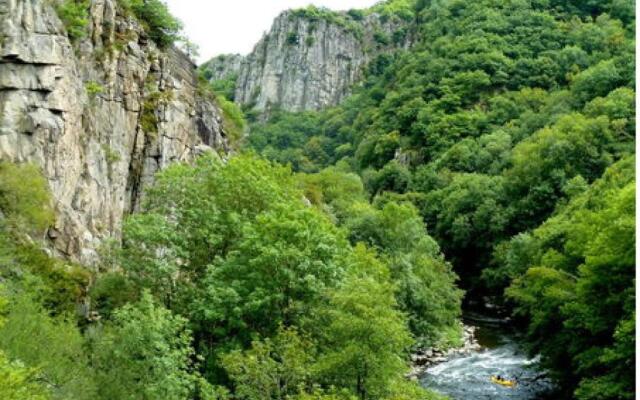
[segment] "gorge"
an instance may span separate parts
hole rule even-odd
[[[219,55],[196,67],[178,21],[162,0],[0,0],[0,399],[323,400],[426,400],[483,398],[608,400],[631,399],[635,394],[635,19],[632,0],[573,1],[569,0],[384,0],[366,9],[335,11],[316,6],[283,11],[248,55]],[[463,322],[478,328],[480,347],[473,346]],[[410,372],[411,362],[431,362],[418,377]],[[496,374],[519,383],[513,388],[492,381]]]

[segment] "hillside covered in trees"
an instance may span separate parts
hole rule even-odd
[[[410,24],[414,44],[380,54],[368,64],[363,79],[340,105],[319,111],[291,112],[271,110],[267,120],[245,104],[244,113],[232,101],[232,82],[200,82],[198,90],[218,103],[226,131],[239,151],[224,159],[208,150],[193,163],[175,163],[159,172],[145,191],[138,209],[126,217],[120,235],[102,243],[96,265],[85,265],[52,256],[49,244],[56,221],[55,199],[39,165],[0,161],[0,398],[12,400],[80,399],[213,400],[432,400],[444,398],[408,378],[411,352],[417,348],[448,349],[462,344],[462,307],[490,297],[524,333],[531,355],[538,354],[559,389],[558,398],[585,400],[634,399],[635,388],[635,18],[631,0],[414,0],[389,0],[369,9],[339,14],[316,8],[295,11],[296,15],[339,21],[351,27],[371,12]],[[160,0],[118,2],[121,12],[138,20],[161,50],[181,38],[180,25]],[[86,34],[88,1],[65,0],[54,2],[69,37],[77,41]],[[152,118],[157,110],[145,109],[143,115]]]
[[[550,366],[565,389],[580,399],[630,398],[634,397],[635,207],[635,78],[634,6],[632,1],[485,1],[418,1],[413,5],[420,41],[412,49],[378,57],[369,67],[366,79],[342,105],[320,112],[293,113],[279,112],[266,123],[255,122],[247,142],[266,158],[291,165],[295,170],[314,173],[332,165],[359,174],[373,203],[382,204],[388,199],[414,205],[458,275],[470,301],[490,294],[514,311],[520,322],[528,326],[532,352],[542,352],[544,365]]]

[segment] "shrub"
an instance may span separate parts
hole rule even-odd
[[[0,211],[12,224],[31,231],[42,232],[53,223],[54,217],[49,196],[47,183],[37,167],[31,164],[24,164],[20,165],[0,162]]]
[[[356,21],[360,21],[364,19],[365,15],[365,13],[363,10],[355,9],[350,9],[347,13],[352,19]]]
[[[160,0],[121,0],[122,7],[128,11],[133,12],[144,26],[153,41],[161,48],[165,48],[171,45],[177,40],[181,39],[182,23],[170,13],[166,4]]]
[[[88,16],[89,0],[62,0],[55,3],[55,9],[60,19],[63,23],[69,37],[73,41],[79,39],[85,36],[88,22]]]
[[[97,82],[93,81],[89,81],[85,83],[85,89],[87,93],[88,96],[92,99],[94,99],[98,95],[104,92],[104,87],[100,84]]]
[[[213,81],[211,82],[211,86],[215,93],[224,96],[227,100],[233,101],[235,97],[235,92],[237,81],[238,75],[237,73],[229,76],[224,79]]]
[[[106,162],[110,165],[121,160],[121,156],[119,152],[115,150],[105,143],[102,147],[103,153],[104,151]]]
[[[235,142],[239,141],[243,135],[246,123],[242,110],[233,102],[228,100],[222,96],[216,96],[216,102],[223,114],[223,126],[225,131],[230,139]]]
[[[386,45],[390,44],[391,40],[387,34],[381,31],[378,31],[374,33],[373,37],[376,42],[381,45]]]
[[[299,42],[299,35],[295,32],[291,31],[293,32],[289,32],[287,35],[286,43],[289,45],[297,45]]]

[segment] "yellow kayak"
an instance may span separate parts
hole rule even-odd
[[[491,376],[491,382],[497,384],[507,387],[511,387],[511,388],[516,386],[516,382],[511,380],[499,379],[497,377],[493,376]]]

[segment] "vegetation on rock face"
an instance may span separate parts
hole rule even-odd
[[[245,116],[242,110],[237,104],[233,102],[233,96],[229,97],[230,95],[231,85],[235,86],[235,78],[232,78],[228,81],[219,81],[209,82],[207,75],[208,70],[204,68],[199,69],[198,84],[198,91],[200,95],[213,101],[219,108],[222,113],[222,123],[224,131],[234,147],[238,147],[243,139],[247,125]]]
[[[222,96],[226,99],[230,101],[234,101],[235,96],[235,92],[238,76],[237,74],[233,74],[224,79],[212,81],[211,82],[211,86],[214,92]],[[204,72],[204,76],[207,81],[211,80],[211,76],[206,76],[209,71],[205,69]]]
[[[353,17],[352,13],[346,13],[338,12],[322,7],[317,7],[312,5],[305,8],[298,9],[291,11],[290,16],[304,19],[311,22],[312,24],[322,21],[326,22],[330,24],[339,26],[359,38],[362,37],[363,31],[362,26],[358,23],[359,19]]]
[[[171,45],[176,41],[182,39],[181,33],[183,26],[179,20],[171,14],[166,4],[161,0],[119,0],[119,4],[127,11],[132,12],[141,22],[149,34],[150,38],[161,48],[165,48]]]
[[[89,0],[57,0],[54,4],[55,9],[60,19],[63,23],[70,39],[75,40],[83,38],[86,34],[86,29],[89,22],[89,18],[88,11],[90,3]]]
[[[176,41],[183,40],[187,42],[186,48],[190,48],[190,43],[184,39],[182,34],[183,24],[171,14],[165,2],[161,0],[118,0],[118,4],[127,12],[133,14],[143,25],[152,40],[161,48],[165,48],[171,45]],[[90,0],[54,0],[54,6],[59,17],[66,29],[67,34],[72,41],[83,38],[86,34],[87,26],[89,22],[89,14]]]

